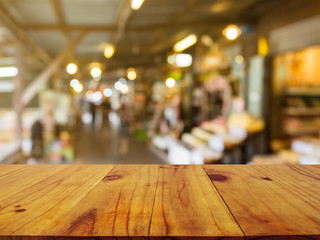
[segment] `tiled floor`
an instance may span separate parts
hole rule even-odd
[[[94,130],[88,126],[85,128],[81,128],[76,134],[75,159],[74,163],[77,164],[165,164],[159,159],[149,150],[148,143],[139,141],[132,136],[128,136],[122,129],[111,129],[110,127],[106,126],[99,130]]]

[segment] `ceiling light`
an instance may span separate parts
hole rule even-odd
[[[91,96],[91,101],[96,102],[96,103],[100,101],[101,100],[103,95],[102,94],[100,91],[98,91],[94,92]]]
[[[83,88],[82,84],[80,83],[79,83],[73,87],[74,91],[78,93],[82,92]]]
[[[69,74],[75,74],[77,71],[77,65],[73,63],[69,63],[71,64],[68,64],[66,69]]]
[[[97,76],[99,77],[93,77],[93,80],[97,81],[97,82],[101,80],[101,75]]]
[[[70,82],[70,86],[74,88],[78,83],[79,85],[79,81],[76,79],[72,79]]]
[[[104,96],[109,97],[113,96],[112,95],[112,90],[110,88],[106,88],[103,92]]]
[[[166,86],[169,88],[173,88],[175,85],[175,80],[172,78],[168,78],[166,81]]]
[[[11,67],[0,67],[0,77],[13,77],[17,75],[18,74],[18,70],[17,68],[12,66],[13,67],[9,66]]]
[[[104,51],[104,55],[106,58],[110,58],[114,55],[115,49],[115,47],[111,44],[106,44]]]
[[[175,58],[176,54],[172,54],[174,55],[169,55],[167,58],[167,62],[172,65],[175,64]]]
[[[190,47],[196,43],[197,41],[197,36],[193,34],[190,35],[184,39],[175,44],[173,49],[175,50],[173,51],[180,52]]]
[[[121,88],[123,84],[121,82],[117,81],[114,85],[114,86],[116,90],[120,91]]]
[[[134,10],[138,10],[142,5],[144,1],[145,0],[132,0],[131,4],[131,8]]]
[[[98,78],[101,74],[101,69],[97,67],[94,67],[93,69],[92,67],[91,74],[94,78]]]
[[[192,56],[189,54],[176,54],[175,59],[175,65],[178,67],[187,67],[191,66],[192,62]]]
[[[127,78],[130,80],[135,80],[137,76],[136,72],[134,68],[129,68],[127,72]]]
[[[85,94],[88,100],[92,100],[91,99],[93,92],[94,91],[90,91],[90,90],[85,93],[87,94]]]
[[[123,93],[124,94],[128,92],[129,88],[128,85],[122,85],[120,90],[122,94]]]
[[[244,59],[242,55],[239,55],[235,57],[235,62],[239,64],[243,63]]]
[[[213,41],[211,37],[208,35],[206,34],[201,37],[201,41],[205,46],[210,47],[213,45]]]
[[[127,82],[125,78],[119,78],[121,79],[117,80],[123,84],[126,84]]]
[[[241,34],[241,30],[235,25],[230,25],[224,29],[223,32],[222,32],[225,37],[230,40],[234,40]]]

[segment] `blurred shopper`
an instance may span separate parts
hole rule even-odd
[[[91,117],[92,121],[92,129],[96,128],[95,127],[96,112],[96,108],[94,104],[95,103],[90,102],[89,104],[90,108],[90,110],[92,118]]]
[[[39,119],[32,125],[31,132],[32,148],[31,153],[32,157],[36,159],[41,159],[43,156],[43,145],[44,147],[43,138],[43,126]]]

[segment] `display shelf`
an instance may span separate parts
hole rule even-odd
[[[320,108],[298,108],[288,107],[283,109],[283,114],[287,116],[298,117],[314,117],[319,116],[320,118]]]
[[[319,96],[320,98],[320,87],[288,87],[285,92],[286,95],[295,96]]]
[[[288,135],[290,136],[294,136],[311,135],[319,135],[320,131],[319,127],[317,126],[313,127],[308,127],[290,128],[284,128],[283,132]]]

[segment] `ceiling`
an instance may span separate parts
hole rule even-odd
[[[174,43],[191,33],[199,34],[208,33],[214,38],[220,37],[222,28],[231,23],[253,23],[259,15],[273,7],[279,0],[178,0],[145,0],[141,8],[136,11],[130,9],[130,0],[0,0],[0,9],[4,14],[0,14],[0,21],[10,28],[11,33],[7,33],[7,38],[4,42],[11,38],[20,38],[31,50],[31,57],[36,54],[43,59],[51,59],[55,57],[69,45],[80,33],[84,33],[84,37],[77,45],[69,58],[88,63],[96,61],[115,68],[147,64],[156,61],[157,57],[171,50]],[[106,43],[112,43],[116,45],[116,53],[109,61],[103,57],[103,48]]]

